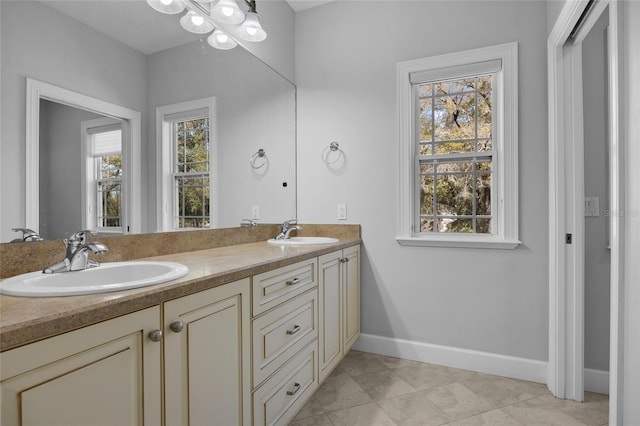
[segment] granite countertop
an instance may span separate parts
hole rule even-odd
[[[35,298],[0,295],[0,350],[3,351],[139,310],[173,299],[235,281],[257,274],[361,243],[360,238],[341,238],[337,243],[320,245],[300,246],[284,246],[272,245],[263,241],[146,258],[141,260],[155,260],[179,262],[188,266],[190,270],[189,274],[176,280],[148,287],[124,291],[78,296]]]

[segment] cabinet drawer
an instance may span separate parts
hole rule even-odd
[[[256,316],[298,295],[303,293],[317,285],[317,259],[313,258],[308,260],[257,275],[253,277],[252,287],[253,303],[253,316]]]
[[[313,290],[290,301],[258,318],[253,321],[253,383],[255,387],[278,369],[290,358],[318,336],[317,325],[317,292]]]
[[[254,426],[277,425],[286,425],[313,394],[318,387],[317,372],[317,341],[314,341],[290,361],[287,365],[268,380],[265,384],[255,391],[253,399],[254,413]]]

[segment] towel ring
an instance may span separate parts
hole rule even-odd
[[[328,165],[336,163],[343,155],[343,151],[339,148],[339,142],[333,141],[323,150],[321,156],[324,162]],[[329,157],[331,154],[331,152],[337,152],[337,154],[333,160],[329,162]]]
[[[264,149],[261,148],[250,157],[250,166],[254,169],[259,169],[265,166],[267,163],[266,153]],[[256,161],[261,158],[265,159],[258,165],[256,165]]]

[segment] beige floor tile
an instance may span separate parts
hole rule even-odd
[[[599,426],[608,423],[608,407],[609,399],[607,395],[585,392],[585,402],[580,402],[558,399],[550,395],[538,398],[543,402],[552,406],[558,410],[575,418],[588,426]]]
[[[340,363],[325,380],[330,380],[334,379],[339,378],[349,377],[349,375],[344,369]]]
[[[319,401],[315,393],[304,406],[299,411],[294,419],[301,419],[320,415],[325,413],[321,403]]]
[[[393,421],[400,426],[435,426],[444,424],[450,421],[449,417],[427,397],[428,391],[421,391],[407,394],[384,400],[378,402],[378,404]]]
[[[400,395],[417,391],[399,376],[395,374],[392,370],[385,370],[352,377],[360,386],[373,400],[378,401]]]
[[[490,411],[470,417],[465,418],[448,424],[445,426],[527,426],[517,421],[517,420],[510,416],[502,410],[499,409]]]
[[[556,399],[552,397],[545,396],[535,398],[505,407],[501,409],[524,425],[531,426],[585,426],[585,424],[573,417],[560,411],[553,406],[549,398]]]
[[[374,403],[372,403],[329,413],[328,416],[334,426],[396,426],[394,422],[390,419],[382,409]]]
[[[474,415],[497,408],[494,404],[479,396],[461,384],[457,383],[447,385],[432,389],[427,392],[428,398],[454,420]]]
[[[387,368],[392,369],[407,367],[417,367],[424,364],[424,363],[416,361],[411,360],[407,360],[399,358],[390,357],[382,355],[377,355],[377,357]]]
[[[456,382],[457,378],[457,374],[450,368],[428,364],[421,364],[417,366],[405,367],[394,369],[394,372],[417,390],[424,390],[450,384]]]
[[[321,407],[326,412],[341,410],[348,408],[373,402],[369,395],[350,377],[345,377],[326,381],[318,390],[314,396]]]
[[[330,420],[325,414],[321,414],[316,416],[299,419],[294,419],[288,426],[333,426],[333,424]]]
[[[481,397],[493,403],[498,407],[502,407],[526,400],[535,397],[550,394],[545,384],[536,383],[496,376],[478,373],[473,377],[459,380],[459,382]]]
[[[340,367],[347,373],[352,376],[355,376],[370,373],[376,371],[386,370],[388,368],[378,359],[377,355],[358,351],[352,351],[340,362]]]

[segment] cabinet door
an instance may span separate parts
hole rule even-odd
[[[165,336],[164,340],[165,358],[165,413],[167,425],[249,425],[251,421],[250,392],[250,355],[249,278],[218,287],[164,303]]]
[[[343,355],[342,345],[341,300],[341,289],[342,251],[338,251],[318,257],[319,279],[318,289],[319,293],[318,301],[319,317],[319,378],[321,383],[326,378],[340,361]]]
[[[0,354],[2,401],[2,425],[158,425],[161,421],[161,370],[160,361],[161,345],[148,339],[148,333],[160,327],[160,307],[153,307],[5,352]]]
[[[354,246],[343,250],[342,291],[343,302],[342,307],[343,311],[343,349],[346,354],[360,335],[360,246]]]

